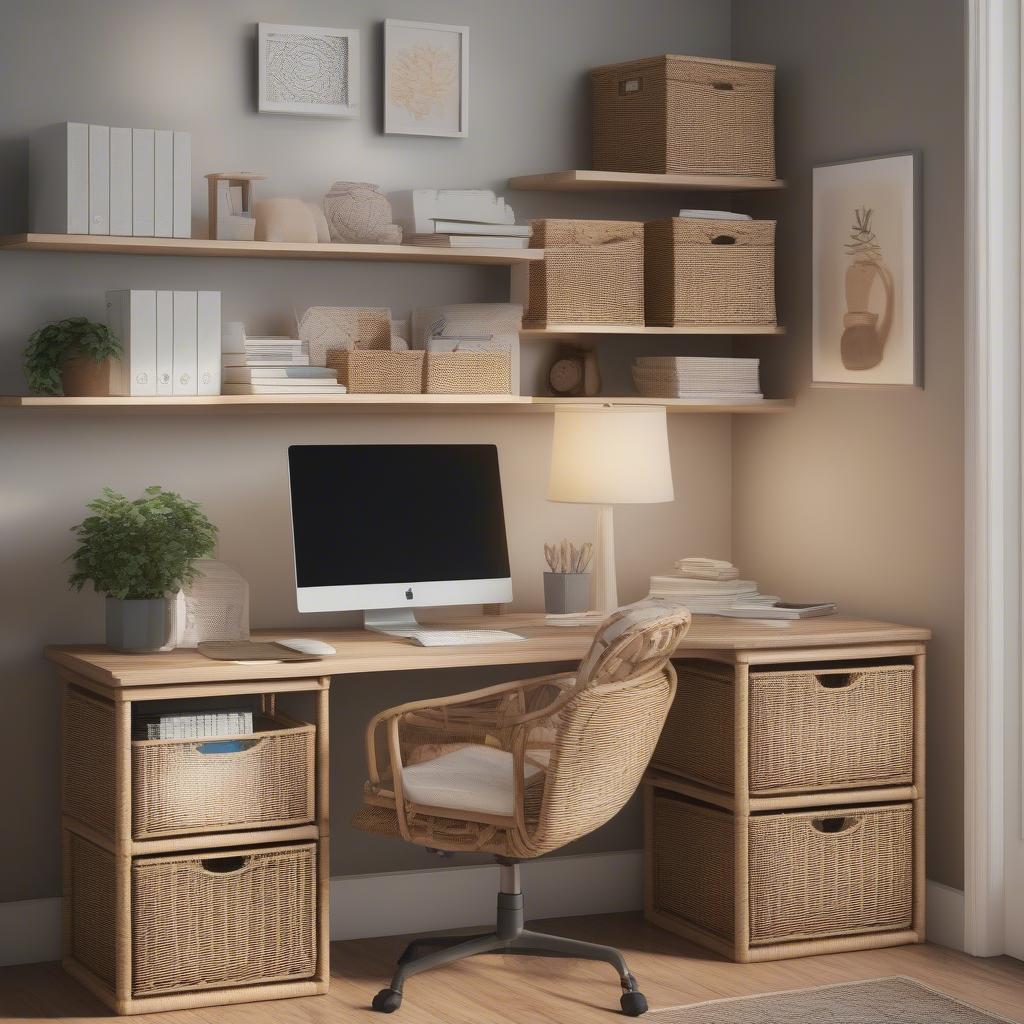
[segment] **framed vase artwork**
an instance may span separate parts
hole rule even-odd
[[[468,92],[469,80],[468,59],[469,27],[387,19],[384,28],[384,133],[446,137],[466,137],[468,133]]]
[[[340,118],[355,118],[359,116],[359,32],[354,30],[259,23],[258,28],[258,111]]]
[[[916,153],[905,153],[818,166],[813,169],[812,381],[816,385],[851,386],[923,386],[920,320],[919,159]]]

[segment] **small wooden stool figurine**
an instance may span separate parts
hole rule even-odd
[[[208,181],[208,233],[210,239],[243,240],[253,240],[255,235],[255,220],[253,194],[253,182],[266,179],[267,175],[258,173],[240,171],[210,173],[205,176]]]

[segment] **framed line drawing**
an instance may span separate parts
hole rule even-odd
[[[817,166],[813,170],[812,384],[839,386],[923,386],[920,317],[919,156],[910,152]]]
[[[283,113],[336,118],[357,118],[359,114],[359,32],[354,30],[259,23],[258,28],[258,110],[262,112]]]
[[[468,136],[469,44],[469,27],[387,19],[384,24],[384,133],[446,137],[464,137]]]

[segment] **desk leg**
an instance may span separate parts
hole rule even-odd
[[[115,868],[115,997],[118,1013],[126,1013],[132,997],[132,931],[131,868],[132,819],[131,798],[131,735],[132,701],[127,700],[115,703],[115,825],[114,846]]]
[[[329,778],[329,689],[329,679],[324,679],[325,688],[316,692],[316,804],[317,822],[320,836],[317,861],[318,865],[319,909],[319,946],[317,978],[326,991],[330,978],[330,847]]]
[[[736,664],[734,678],[734,809],[733,813],[735,898],[734,913],[734,956],[737,962],[748,962],[750,946],[749,879],[749,823],[750,807],[749,784],[749,664],[742,662]]]

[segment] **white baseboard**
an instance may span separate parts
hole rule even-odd
[[[962,890],[955,889],[935,881],[928,880],[927,884],[926,929],[928,941],[957,950],[963,951],[965,947],[964,934],[964,894]]]
[[[493,924],[498,873],[492,864],[337,877],[330,880],[331,939],[338,940]],[[600,854],[547,858],[523,864],[522,870],[528,920],[639,910],[642,904],[642,851],[634,850]],[[0,903],[0,966],[55,960],[60,958],[61,902],[60,898]],[[963,892],[930,880],[927,886],[928,940],[961,951],[964,947]]]
[[[336,940],[493,924],[498,871],[493,864],[335,877],[330,884],[331,938]],[[639,910],[642,903],[642,850],[546,858],[522,865],[528,919]],[[0,903],[0,966],[60,959],[61,899],[54,898]]]

